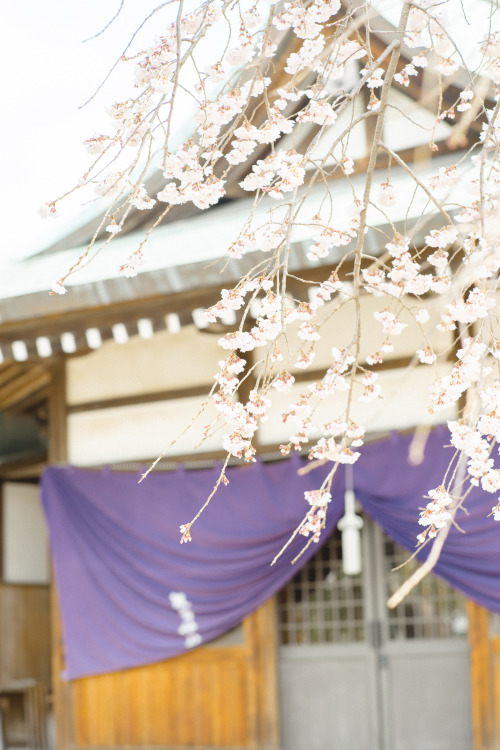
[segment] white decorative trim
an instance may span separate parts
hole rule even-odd
[[[186,648],[192,648],[199,645],[202,641],[202,637],[198,631],[198,625],[196,621],[192,606],[184,592],[170,592],[169,598],[172,609],[177,611],[181,619],[181,623],[177,630],[178,634],[184,637],[184,641]]]

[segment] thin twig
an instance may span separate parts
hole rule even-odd
[[[83,43],[90,41],[102,35],[113,23],[118,17],[124,6],[125,0],[121,0],[120,5],[117,11],[111,19],[100,31],[89,37],[83,40]]]

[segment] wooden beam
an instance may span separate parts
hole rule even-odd
[[[377,372],[389,370],[404,369],[411,365],[415,359],[415,355],[411,356],[389,358],[370,366],[370,370]],[[320,380],[325,376],[328,366],[322,368],[318,368],[311,370],[306,370],[298,372],[292,372],[297,383]],[[415,364],[415,369],[419,368],[422,369],[429,366],[416,361]]]
[[[18,364],[12,363],[8,363],[0,367],[0,387],[9,382],[13,380],[26,371],[26,366]]]
[[[29,394],[24,398],[20,400],[13,405],[4,409],[5,414],[31,414],[36,413],[38,418],[42,412],[46,413],[46,407],[49,396],[49,383],[46,386]],[[42,418],[42,422],[47,421]]]
[[[142,404],[169,400],[180,399],[208,395],[212,385],[211,383],[185,388],[134,395],[80,403],[72,405],[67,407],[67,414],[82,412],[113,408],[138,404]]]
[[[102,327],[111,326],[116,323],[145,318],[161,317],[173,312],[190,311],[201,306],[209,306],[213,303],[218,291],[227,285],[222,274],[220,283],[208,288],[203,286],[204,273],[200,270],[199,285],[189,290],[177,293],[161,294],[155,290],[147,288],[147,279],[142,279],[146,288],[142,297],[112,302],[108,305],[99,304],[89,305],[82,295],[82,305],[77,304],[78,292],[72,293],[73,297],[67,304],[73,304],[73,309],[66,309],[64,296],[53,300],[54,305],[51,314],[46,314],[45,295],[37,302],[39,295],[26,295],[23,315],[3,322],[0,326],[0,343],[7,343],[17,340],[35,339],[40,336],[60,335],[68,331],[84,331],[92,327]],[[142,274],[152,279],[155,274]]]
[[[48,433],[49,449],[48,457],[50,463],[63,463],[67,461],[67,420],[66,397],[66,374],[65,361],[61,358],[54,363],[50,369],[50,376]]]
[[[257,651],[256,657],[258,661],[261,682],[259,693],[260,702],[259,721],[259,742],[261,747],[268,748],[280,748],[279,698],[278,679],[278,637],[277,628],[278,618],[275,596],[263,604],[255,614],[257,621],[257,637],[255,643]]]
[[[51,378],[49,371],[43,366],[37,366],[31,368],[4,384],[0,389],[0,408],[5,409],[11,408],[19,404],[22,400],[47,387]]]
[[[26,458],[20,459],[0,465],[0,479],[5,480],[39,478],[47,462],[47,455],[43,453]]]

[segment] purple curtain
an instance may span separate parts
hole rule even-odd
[[[141,485],[136,474],[49,467],[42,477],[42,499],[47,519],[61,610],[68,678],[114,671],[166,659],[227,632],[283,586],[319,547],[313,543],[294,566],[291,561],[308,541],[299,534],[274,566],[269,565],[300,523],[308,508],[303,491],[318,488],[327,470],[324,466],[302,477],[296,472],[305,462],[297,457],[272,464],[257,464],[227,469],[229,484],[220,489],[193,528],[193,542],[180,545],[179,525],[191,521],[217,480],[219,469],[152,473]],[[447,438],[445,430],[435,430],[428,439],[423,463],[416,467],[408,464],[409,435],[366,445],[353,469],[355,493],[366,511],[396,542],[413,551],[418,531],[418,508],[424,505],[423,494],[440,483],[453,451],[442,447]],[[500,526],[487,516],[497,498],[478,489],[467,500],[468,515],[461,513],[457,520],[467,534],[452,529],[435,572],[483,606],[500,612]],[[344,476],[341,472],[335,477],[323,540],[331,533],[343,511]]]
[[[364,447],[358,464],[354,465],[354,482],[356,495],[365,510],[395,542],[412,552],[416,549],[416,536],[423,528],[417,525],[419,511],[428,501],[423,496],[441,483],[455,448],[442,446],[449,445],[449,434],[446,428],[438,428],[431,433],[427,441],[423,463],[413,467],[408,460],[408,450],[413,436],[392,436],[387,440],[369,444]],[[498,500],[497,494],[488,493],[479,488],[473,488],[465,503],[466,511],[458,511],[455,520],[464,533],[455,527],[451,529],[434,572],[475,602],[492,611],[500,612],[500,524],[488,516]],[[426,546],[418,556],[422,561],[426,558],[430,548]]]
[[[308,507],[304,499],[304,491],[321,483],[324,469],[303,478],[296,475],[302,461],[296,458],[271,465],[258,463],[226,470],[230,485],[221,487],[192,530],[193,542],[180,545],[179,525],[192,520],[217,480],[220,469],[152,473],[141,485],[132,473],[80,470],[72,468],[47,468],[42,479],[42,498],[48,525],[61,611],[68,679],[117,670],[170,658],[201,642],[207,642],[232,628],[282,587],[296,573],[291,561],[308,541],[300,534],[274,566],[269,565],[300,523]],[[327,534],[332,531],[343,510],[340,503],[329,512]],[[298,564],[305,562],[318,548],[312,543]]]

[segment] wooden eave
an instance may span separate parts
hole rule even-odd
[[[267,258],[258,251],[244,255],[241,259],[200,260],[182,265],[169,266],[142,272],[135,278],[115,277],[72,286],[66,295],[50,295],[45,291],[2,299],[2,321],[0,325],[0,361],[42,361],[46,358],[68,354],[85,352],[112,338],[118,341],[115,325],[120,324],[125,327],[128,338],[138,334],[144,335],[144,320],[150,332],[165,330],[177,330],[184,325],[194,324],[201,329],[207,326],[202,316],[202,309],[218,302],[221,289],[232,287]],[[318,283],[325,280],[331,271],[351,249],[350,245],[333,250],[324,263],[308,260],[307,254],[310,241],[294,242],[288,268],[291,275],[287,288],[290,294],[297,299],[307,299],[307,286],[292,277]],[[365,242],[368,254],[372,257],[381,255],[380,233],[387,229],[387,235],[392,236],[392,227],[379,226],[366,234]],[[429,229],[441,225],[439,218],[429,216],[424,224],[420,225],[414,240],[416,245],[422,244]],[[350,260],[343,266],[343,273],[349,273],[351,265]],[[65,345],[66,333],[73,342],[70,349]],[[396,223],[397,230],[405,232],[405,227]],[[93,343],[88,336],[92,331]]]
[[[78,350],[89,350],[85,334],[90,328],[98,328],[104,341],[113,337],[112,326],[118,323],[125,324],[130,336],[138,333],[137,324],[140,319],[149,319],[155,332],[168,327],[166,316],[173,313],[178,316],[180,325],[194,324],[193,311],[215,304],[222,288],[233,285],[254,267],[257,253],[250,253],[241,259],[233,259],[226,263],[196,263],[141,273],[134,279],[118,278],[105,280],[95,283],[72,287],[68,295],[50,296],[45,292],[20,296],[2,301],[3,321],[0,325],[0,345],[5,361],[13,357],[11,349],[13,342],[22,341],[27,347],[29,358],[38,358],[36,341],[40,336],[50,339],[53,354],[63,353],[60,337],[67,332],[74,334]],[[306,258],[306,249],[298,244],[290,268],[292,272],[312,272],[322,279],[325,274],[325,267],[318,268]]]
[[[39,362],[35,364],[16,363],[11,361],[3,364],[0,368],[0,411],[11,413],[26,413],[34,410],[46,400],[50,381],[50,368]]]

